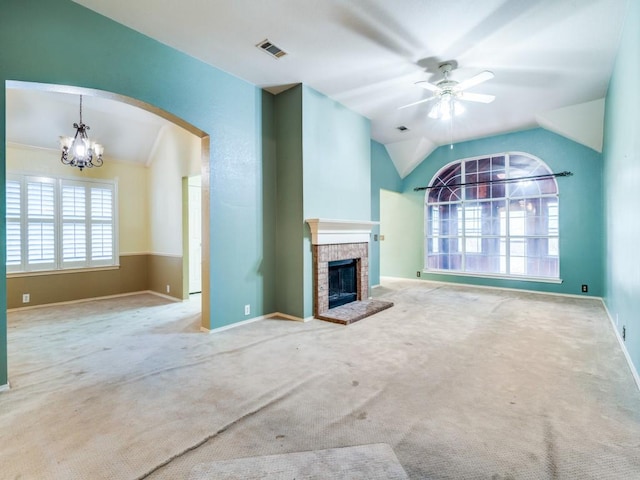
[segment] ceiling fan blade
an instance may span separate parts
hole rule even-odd
[[[495,99],[495,95],[480,94],[476,93],[464,92],[458,92],[458,98],[474,102],[485,103],[491,103]]]
[[[402,109],[420,104],[427,102],[436,97],[434,96],[432,96],[425,99],[415,102],[399,107],[398,109]]]
[[[456,87],[457,90],[465,90],[471,87],[479,84],[493,78],[494,76],[493,72],[488,71],[484,71],[470,78],[459,83]]]
[[[434,92],[439,92],[441,89],[437,85],[430,83],[426,81],[419,81],[414,84],[428,90]]]

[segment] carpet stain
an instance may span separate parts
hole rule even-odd
[[[353,387],[357,387],[359,384],[359,382],[355,380],[353,382],[352,380],[352,385]]]
[[[555,441],[551,423],[546,418],[544,428],[544,439],[546,450],[546,465],[549,476],[549,478],[557,480],[558,476],[557,457]]]
[[[365,420],[367,417],[367,412],[361,412],[357,417],[358,420]]]
[[[277,439],[275,440],[280,440],[285,438],[286,436],[281,434],[279,436],[278,434],[275,438]]]

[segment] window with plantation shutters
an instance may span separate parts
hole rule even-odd
[[[116,189],[114,182],[94,181],[83,181],[27,176],[9,175],[6,182],[7,210],[6,218],[7,232],[7,269],[8,273],[84,268],[116,265],[115,214]]]

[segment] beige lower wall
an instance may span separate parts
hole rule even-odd
[[[143,254],[120,256],[120,268],[68,273],[46,273],[7,277],[7,309],[35,306],[150,290],[179,299],[183,299],[183,282],[182,257]],[[21,301],[24,293],[30,294],[30,302],[26,304]],[[166,293],[166,285],[170,285],[170,293]]]
[[[183,257],[179,256],[153,254],[149,256],[149,264],[148,268],[149,276],[149,284],[147,289],[159,293],[181,299],[185,299],[189,297],[187,292],[186,297],[183,288],[183,284],[186,280],[183,281]],[[169,292],[167,292],[167,286],[169,286]]]
[[[120,268],[80,272],[11,276],[7,276],[7,309],[71,301],[148,290],[148,273],[149,255],[120,256]],[[26,304],[22,302],[22,295],[26,293],[30,294],[30,302]]]

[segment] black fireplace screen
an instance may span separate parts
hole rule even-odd
[[[329,309],[352,302],[357,300],[357,271],[356,273],[357,262],[354,258],[349,260],[344,260],[329,262],[328,268],[329,272]]]

